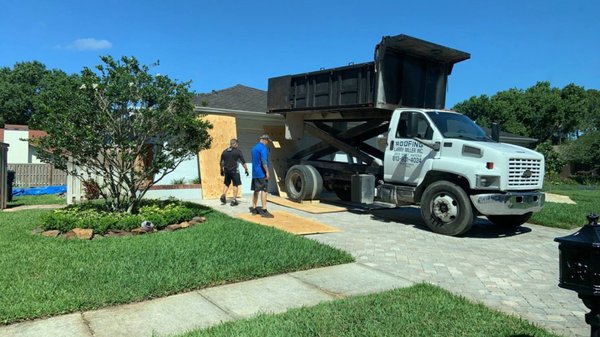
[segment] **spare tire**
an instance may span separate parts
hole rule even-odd
[[[313,166],[307,165],[294,165],[287,172],[285,180],[285,186],[288,198],[295,201],[310,200],[316,199],[320,196],[323,186],[323,181],[320,174]]]

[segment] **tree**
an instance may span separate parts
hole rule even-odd
[[[577,139],[568,144],[562,151],[565,159],[580,169],[587,170],[596,171],[596,174],[600,173],[600,131],[591,131],[585,133]]]
[[[34,61],[28,62],[16,63],[12,69],[6,67],[0,68],[0,125],[9,124],[28,124],[31,117],[35,113],[34,103],[40,88],[42,80],[50,73],[42,63]]]
[[[141,65],[135,57],[122,57],[119,61],[104,55],[101,64],[92,69],[84,68],[80,74],[60,77],[55,74],[46,78],[41,87],[38,108],[45,113],[35,114],[35,123],[49,135],[33,140],[41,160],[67,171],[69,162],[80,167],[80,171],[68,170],[83,181],[89,175],[97,176],[101,194],[109,210],[136,213],[141,199],[149,188],[175,169],[183,161],[189,159],[200,151],[209,147],[211,142],[208,130],[213,126],[195,114],[188,82],[178,83],[167,76],[151,75],[149,66]]]
[[[455,105],[453,109],[466,114],[481,125],[486,126],[493,122],[499,122],[503,129],[509,132],[537,138],[541,144],[549,139],[554,144],[559,144],[574,134],[578,135],[583,132],[597,129],[600,119],[600,93],[596,90],[587,90],[574,84],[570,84],[561,89],[551,87],[550,82],[539,82],[526,90],[514,89],[499,92],[491,97],[484,95],[466,100]]]

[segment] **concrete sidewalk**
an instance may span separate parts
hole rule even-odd
[[[289,273],[270,277],[189,292],[158,299],[43,319],[0,327],[0,337],[45,337],[50,336],[73,337],[116,337],[120,336],[135,337],[139,336],[150,337],[153,333],[159,336],[185,332],[192,329],[209,327],[227,321],[251,317],[259,313],[280,313],[292,308],[315,305],[323,301],[328,301],[349,296],[373,293],[396,288],[410,286],[412,282],[358,263],[342,265]]]

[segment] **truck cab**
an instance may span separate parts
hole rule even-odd
[[[426,223],[433,231],[449,235],[459,235],[470,229],[476,215],[485,215],[492,222],[507,226],[517,226],[527,221],[533,213],[542,210],[545,195],[539,191],[543,186],[544,160],[542,155],[534,151],[518,146],[500,143],[489,138],[479,126],[466,116],[456,112],[446,110],[402,108],[394,111],[390,123],[385,154],[382,184],[376,187],[379,200],[399,205],[416,203],[421,205],[422,216]]]

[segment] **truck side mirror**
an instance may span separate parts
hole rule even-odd
[[[491,137],[494,141],[499,142],[499,138],[500,130],[499,124],[494,122],[491,127]]]

